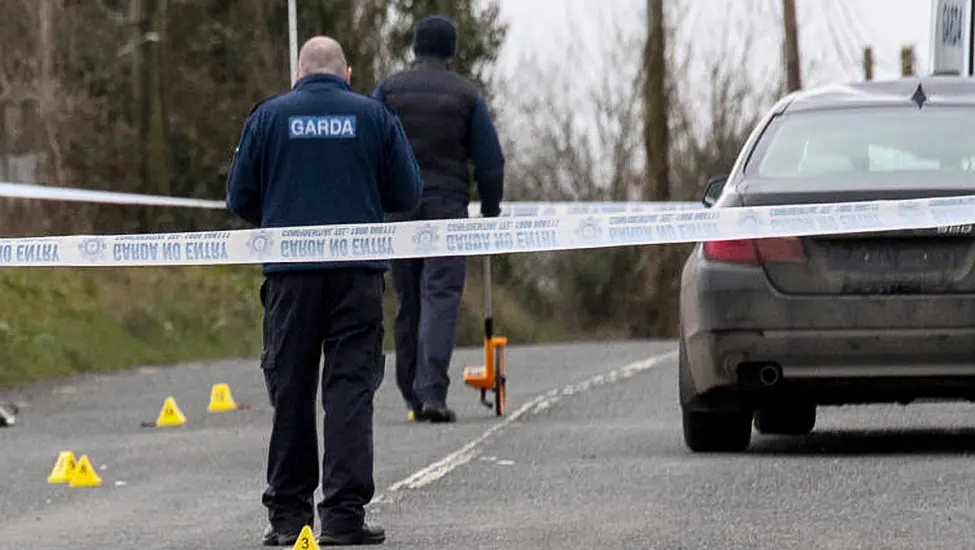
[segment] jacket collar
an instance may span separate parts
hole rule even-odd
[[[310,74],[296,81],[292,90],[319,89],[334,89],[351,90],[351,87],[341,78],[335,75],[327,74]]]
[[[416,57],[415,61],[413,63],[414,67],[432,68],[445,70],[449,69],[449,64],[448,60],[439,57],[427,55],[421,55]]]

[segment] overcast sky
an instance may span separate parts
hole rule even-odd
[[[910,44],[916,47],[919,72],[924,72],[928,66],[932,0],[798,0],[801,54],[804,58],[804,87],[830,81],[860,78],[862,74],[861,53],[864,46],[873,45],[876,59],[875,78],[899,76],[899,47]],[[559,53],[568,39],[569,23],[581,30],[582,39],[596,46],[600,38],[598,17],[612,17],[637,31],[644,22],[643,11],[644,0],[501,0],[503,15],[510,23],[509,39],[500,65],[506,73],[515,70],[520,55],[533,53],[553,64],[570,65],[575,61],[566,59]],[[706,47],[723,24],[734,28],[747,18],[752,18],[766,30],[764,36],[770,41],[764,47],[764,59],[754,59],[756,70],[771,63],[779,63],[779,51],[781,11],[781,0],[684,0],[683,4],[691,6],[689,29],[684,38]]]

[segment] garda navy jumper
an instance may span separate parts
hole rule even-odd
[[[320,381],[325,412],[321,486],[325,497],[318,507],[324,544],[355,544],[383,542],[384,530],[364,524],[364,507],[374,496],[373,459],[373,397],[384,376],[383,335],[383,304],[385,260],[324,263],[266,263],[260,296],[264,314],[262,369],[274,413],[267,465],[267,487],[262,497],[270,523],[264,535],[264,545],[293,546],[303,525],[314,526],[314,493],[319,477],[315,404],[319,364],[324,350],[325,359]],[[384,222],[384,213],[412,210],[421,195],[421,180],[416,162],[398,119],[374,99],[352,92],[348,84],[349,72],[338,43],[318,36],[302,47],[299,77],[291,91],[259,104],[247,118],[228,180],[227,207],[241,218],[263,228],[273,227]],[[286,258],[298,258],[328,244],[319,236],[294,234],[274,238],[270,244]],[[350,237],[349,250],[358,247],[386,250],[392,245],[385,236]],[[322,50],[341,61],[330,65],[333,74],[307,69],[324,65]]]
[[[431,16],[420,21],[415,28],[413,49],[417,59],[412,68],[391,76],[377,87],[373,94],[400,118],[419,164],[424,181],[423,195],[419,206],[408,214],[391,216],[391,220],[422,220],[466,217],[470,198],[470,180],[469,163],[473,162],[482,215],[486,217],[498,216],[503,193],[504,158],[496,131],[484,101],[473,84],[449,68],[448,61],[457,52],[457,31],[453,23],[444,16]],[[396,260],[392,261],[392,279],[398,302],[394,331],[397,384],[415,419],[450,423],[456,416],[446,405],[449,382],[448,370],[453,350],[467,263],[464,257]]]

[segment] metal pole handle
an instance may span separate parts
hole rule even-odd
[[[288,0],[288,20],[290,60],[290,69],[291,73],[290,77],[291,85],[294,86],[296,79],[298,51],[297,22],[297,17],[296,0]]]
[[[491,256],[484,256],[483,268],[484,272],[483,278],[485,303],[484,326],[485,334],[485,338],[489,339],[493,337],[493,323],[492,300]]]

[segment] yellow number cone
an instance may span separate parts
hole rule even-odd
[[[160,427],[172,426],[176,426],[184,424],[186,420],[185,417],[177,405],[174,398],[170,396],[165,401],[155,424]]]
[[[310,527],[306,524],[302,529],[293,547],[293,550],[320,550],[315,538]]]
[[[207,408],[208,412],[217,412],[232,411],[238,408],[232,396],[229,386],[222,383],[213,385],[211,392],[210,402]]]
[[[48,477],[48,483],[53,484],[65,483],[70,482],[76,467],[76,461],[73,452],[69,451],[60,452],[56,463]]]
[[[101,485],[102,480],[94,470],[86,454],[82,455],[77,464],[74,474],[69,483],[69,487],[93,487]]]

